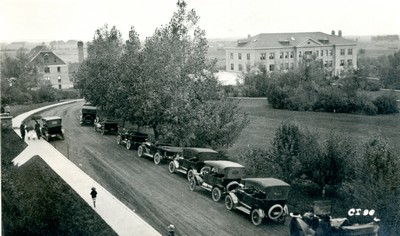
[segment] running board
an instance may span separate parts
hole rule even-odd
[[[237,206],[236,209],[241,211],[245,213],[250,215],[251,211],[248,209],[242,206]]]
[[[176,169],[176,173],[177,172],[184,174],[187,174],[187,171],[182,169]]]

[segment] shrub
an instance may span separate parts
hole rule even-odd
[[[279,165],[276,164],[271,158],[268,153],[266,149],[248,149],[241,153],[239,153],[238,158],[243,165],[246,166],[245,172],[245,176],[262,177],[269,177],[282,178],[282,170]]]
[[[399,111],[398,105],[396,99],[396,97],[392,94],[388,95],[382,95],[376,98],[373,102],[374,104],[377,108],[377,113],[380,114],[389,114],[398,113]]]

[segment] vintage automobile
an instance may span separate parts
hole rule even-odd
[[[312,211],[307,211],[302,215],[298,212],[290,213],[291,219],[289,226],[291,236],[309,235],[312,236],[316,235],[337,236],[337,235],[344,236],[356,235],[361,236],[378,236],[379,226],[378,222],[381,221],[374,215],[375,211],[364,210],[362,214],[358,213],[362,218],[355,217],[367,222],[362,223],[358,222],[351,222],[351,220],[346,217],[342,218],[332,218],[330,214],[332,206],[330,200],[323,200],[321,201],[314,201]],[[348,213],[350,217],[354,216],[356,211],[355,209],[350,209]]]
[[[53,138],[59,138],[64,139],[64,132],[62,128],[62,118],[57,116],[53,116],[49,117],[42,117],[41,119],[42,125],[40,133],[42,137],[48,141]]]
[[[168,143],[148,142],[143,142],[138,148],[137,153],[139,157],[147,156],[148,157],[152,158],[155,164],[158,165],[160,164],[162,160],[172,160],[178,155],[182,156],[182,148],[178,147],[170,146],[172,145]]]
[[[238,163],[226,160],[213,160],[209,161],[204,161],[204,166],[200,171],[200,173],[194,170],[193,173],[194,173],[193,178],[190,179],[190,190],[194,191],[197,185],[202,188],[211,192],[212,199],[217,202],[221,199],[221,197],[227,193],[230,189],[238,186],[240,181],[243,176],[244,171],[244,167]]]
[[[169,170],[171,173],[178,172],[187,175],[188,182],[193,176],[193,170],[199,172],[204,165],[204,161],[209,160],[226,160],[227,158],[222,156],[216,151],[212,149],[207,148],[203,148],[185,147],[183,150],[182,155],[177,155],[174,159],[169,162]]]
[[[117,134],[118,132],[118,122],[117,122],[110,120],[102,120],[96,119],[94,123],[94,130],[97,131],[95,132],[100,131],[102,135],[109,134]]]
[[[82,108],[80,112],[80,124],[83,125],[93,125],[96,118],[97,108],[97,107],[90,104],[85,103]]]
[[[287,204],[286,206],[290,185],[281,180],[273,178],[244,178],[238,188],[229,191],[225,198],[225,207],[229,210],[239,210],[249,215],[250,215],[252,223],[257,226],[261,224],[264,218],[267,218],[281,223],[285,223],[285,217],[289,214]]]
[[[119,132],[117,138],[117,143],[118,145],[123,144],[125,144],[125,146],[129,151],[132,147],[136,147],[145,142],[148,140],[149,136],[148,134],[136,131],[131,130],[127,130],[123,129],[122,132]]]

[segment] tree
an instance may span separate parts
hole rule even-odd
[[[187,5],[185,1],[178,1],[177,5],[178,9],[174,14],[168,25],[157,29],[151,38],[147,38],[142,52],[143,58],[143,70],[141,100],[138,104],[137,117],[143,117],[143,122],[153,128],[156,139],[163,138],[183,146],[220,146],[231,145],[247,121],[246,117],[240,114],[237,103],[225,97],[222,86],[219,85],[217,80],[211,72],[215,64],[207,62],[206,56],[208,45],[205,35],[205,31],[200,29],[197,24],[199,19],[194,10],[187,11]]]
[[[121,34],[114,25],[109,31],[107,24],[103,27],[96,30],[93,41],[88,43],[88,55],[86,59],[80,67],[76,75],[78,88],[81,90],[81,94],[89,101],[103,108],[109,104],[109,99],[117,95],[109,93],[114,90],[110,89],[119,76],[119,69],[118,67],[119,61],[122,55],[123,47]]]
[[[381,70],[382,82],[385,88],[394,89],[400,89],[400,51],[396,51],[393,55],[389,55],[387,58],[386,63],[381,68]]]

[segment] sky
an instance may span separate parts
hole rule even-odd
[[[330,34],[332,30],[342,30],[343,36],[400,34],[400,0],[336,0],[332,1],[314,0],[186,0],[189,9],[194,9],[200,18],[199,26],[206,31],[206,38],[243,38],[261,33],[306,32],[319,31]],[[128,38],[129,29],[134,26],[141,39],[152,36],[156,28],[167,25],[172,16],[173,12],[177,10],[176,4],[177,0],[13,0],[0,0],[0,42],[7,43],[19,41],[40,42],[46,42],[56,40],[80,40],[87,42],[92,40],[95,30],[101,28],[107,23],[109,27],[114,26],[121,32],[124,39]]]

